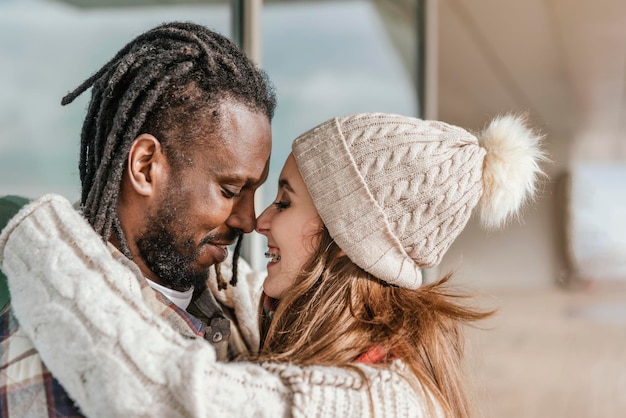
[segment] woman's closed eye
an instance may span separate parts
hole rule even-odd
[[[277,202],[273,202],[273,204],[277,209],[279,211],[289,208],[291,203],[287,201],[275,201]]]

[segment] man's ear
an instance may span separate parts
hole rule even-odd
[[[162,182],[167,173],[167,162],[161,145],[157,138],[150,134],[140,134],[134,141],[129,152],[127,172],[128,179],[133,189],[139,194],[145,196],[152,195],[159,182]]]

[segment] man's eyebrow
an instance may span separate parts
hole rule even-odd
[[[244,174],[236,174],[230,173],[221,177],[220,181],[228,183],[232,183],[233,185],[248,186],[264,182],[267,178],[267,169],[261,177],[257,179],[248,176]]]
[[[293,189],[290,185],[288,181],[285,179],[280,179],[278,184],[279,188],[283,188],[292,193],[294,193]]]

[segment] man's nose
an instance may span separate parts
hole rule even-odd
[[[254,206],[254,197],[251,193],[249,196],[244,197],[234,205],[232,213],[226,222],[229,227],[241,230],[245,233],[250,233],[256,228],[256,218]]]

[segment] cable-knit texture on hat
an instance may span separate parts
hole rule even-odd
[[[335,241],[357,265],[388,283],[409,288],[418,288],[421,284],[421,268],[438,264],[445,252],[465,226],[482,193],[482,168],[485,151],[478,144],[476,137],[463,129],[437,121],[427,121],[398,115],[382,114],[361,114],[331,120],[304,134],[294,141],[293,153],[300,171],[321,217]]]

